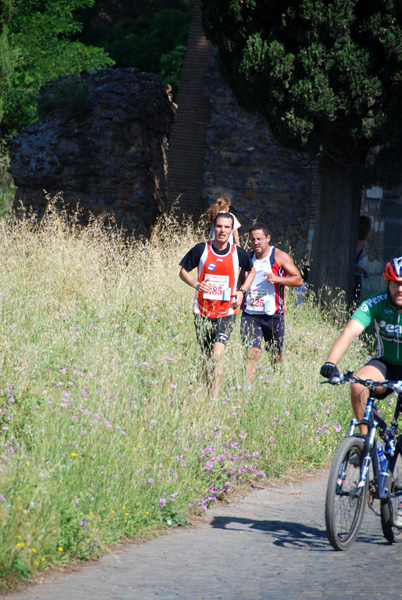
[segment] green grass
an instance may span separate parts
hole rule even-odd
[[[8,182],[3,182],[0,186],[0,219],[7,217],[9,214],[14,200],[15,188],[11,181],[6,181]],[[1,155],[0,157],[0,164],[1,162]]]
[[[239,337],[239,318],[225,355],[226,369],[219,402],[209,402],[194,332],[192,310],[193,291],[178,279],[179,260],[201,237],[188,223],[179,224],[169,217],[160,222],[150,239],[129,243],[114,229],[104,229],[98,220],[82,230],[50,208],[39,227],[31,220],[18,221],[11,218],[0,222],[0,341],[1,347],[0,460],[0,590],[5,590],[41,570],[99,555],[106,546],[126,538],[147,538],[170,526],[186,525],[192,514],[203,514],[209,505],[228,496],[231,491],[245,484],[326,465],[341,441],[351,416],[347,389],[320,385],[319,370],[338,331],[336,325],[317,311],[308,299],[295,308],[293,289],[287,291],[286,337],[283,363],[274,369],[267,354],[262,355],[254,386],[249,392],[245,383],[244,356]],[[342,364],[353,368],[362,363],[367,352],[361,342],[355,342]]]

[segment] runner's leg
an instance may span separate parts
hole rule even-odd
[[[216,320],[215,339],[213,346],[213,358],[214,362],[213,367],[213,377],[211,381],[210,392],[211,397],[215,399],[218,397],[221,382],[224,371],[224,359],[225,348],[235,324],[235,315],[225,317]]]
[[[241,337],[243,345],[248,349],[246,364],[246,379],[248,384],[251,385],[257,369],[257,363],[261,350],[261,344],[263,337],[262,329],[257,319],[246,313],[243,313],[241,324]]]

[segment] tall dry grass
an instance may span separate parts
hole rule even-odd
[[[225,355],[226,369],[219,402],[209,402],[193,326],[192,307],[193,291],[178,279],[180,258],[200,239],[201,233],[167,215],[158,223],[149,239],[128,241],[119,230],[95,220],[84,229],[51,205],[39,225],[33,217],[0,222],[0,348],[1,373],[0,444],[0,569],[2,590],[39,569],[96,556],[110,543],[129,537],[153,536],[160,528],[186,524],[191,513],[202,514],[211,503],[221,500],[240,484],[273,476],[280,477],[290,470],[312,469],[326,463],[338,445],[350,415],[347,390],[335,391],[320,385],[319,369],[337,332],[337,326],[318,312],[307,298],[296,308],[294,290],[287,290],[286,343],[283,363],[274,368],[267,353],[261,357],[255,383],[250,391],[245,384],[244,357],[237,324]],[[360,364],[366,349],[357,341],[345,359],[345,367]]]

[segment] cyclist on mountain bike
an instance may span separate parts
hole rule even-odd
[[[325,362],[320,371],[321,375],[329,379],[339,375],[337,364],[353,340],[361,334],[367,326],[374,322],[377,335],[378,354],[357,372],[355,376],[365,379],[379,380],[383,379],[402,380],[402,257],[393,259],[384,266],[383,275],[387,285],[387,292],[378,293],[367,298],[357,309],[341,334],[336,340]],[[351,384],[351,398],[354,415],[358,419],[362,419],[369,391],[358,384]],[[383,388],[376,388],[379,395],[391,393]]]
[[[356,373],[359,378],[376,380],[385,379],[398,380],[402,378],[402,257],[393,259],[384,266],[383,273],[384,278],[387,283],[387,293],[378,293],[365,300],[357,309],[341,334],[335,342],[328,356],[327,360],[320,370],[321,375],[329,379],[339,375],[336,365],[351,343],[370,323],[374,322],[377,334],[378,354]],[[352,384],[352,406],[356,419],[362,419],[364,410],[369,391],[358,384]],[[377,388],[378,393],[386,395],[390,392],[384,388]]]
[[[377,381],[385,379],[396,380],[402,380],[402,257],[393,259],[384,266],[383,275],[387,285],[387,291],[375,294],[366,299],[356,310],[343,331],[334,343],[325,363],[320,370],[321,375],[329,379],[339,376],[337,364],[354,339],[360,335],[368,325],[374,322],[377,335],[378,354],[357,372],[356,376],[362,379],[371,379]],[[363,418],[365,406],[367,401],[369,390],[357,383],[352,383],[351,388],[351,399],[352,407],[355,417],[359,420]],[[377,387],[377,395],[381,398],[392,392],[383,387]],[[402,513],[399,521],[394,523],[397,527],[402,527]],[[363,426],[361,431],[365,433],[367,427]]]

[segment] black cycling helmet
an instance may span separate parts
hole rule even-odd
[[[384,266],[383,272],[383,276],[386,281],[398,281],[402,279],[402,257],[394,258]]]

